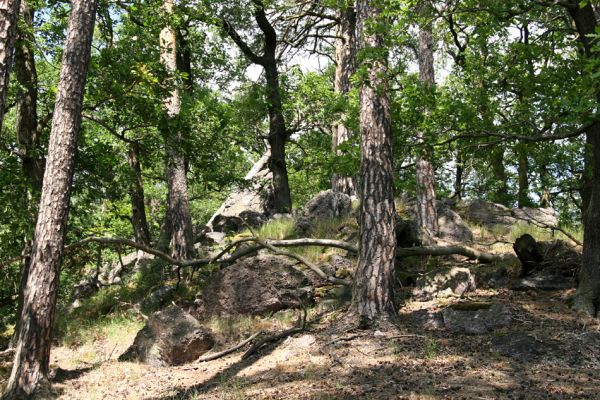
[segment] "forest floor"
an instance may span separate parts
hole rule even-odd
[[[410,302],[401,308],[398,331],[353,331],[343,332],[332,330],[332,315],[318,323],[311,324],[306,331],[278,342],[245,360],[241,360],[242,351],[214,361],[162,368],[116,360],[133,340],[138,327],[124,328],[74,347],[57,347],[53,349],[51,365],[55,370],[53,388],[60,399],[358,399],[600,399],[600,325],[592,320],[584,321],[566,306],[565,300],[572,292],[525,292],[478,290],[468,298],[472,301],[491,300],[509,305],[513,314],[511,326],[486,335],[471,336],[440,331],[425,331],[415,317],[421,309],[434,309],[443,306],[438,302]],[[502,338],[518,338],[521,332],[535,338],[533,344],[514,342],[512,350],[507,352],[506,345],[498,345]],[[6,377],[6,367],[0,377],[0,388]]]

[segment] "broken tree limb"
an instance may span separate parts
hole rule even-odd
[[[202,362],[211,361],[222,357],[234,352],[253,340],[260,335],[263,331],[259,331],[254,334],[243,341],[232,347],[217,353],[210,354],[208,355],[202,356],[195,362]]]
[[[515,256],[511,253],[506,253],[497,255],[488,253],[485,253],[469,247],[463,246],[454,245],[450,246],[426,246],[422,247],[400,248],[396,249],[396,257],[415,256],[423,255],[436,256],[457,255],[461,255],[473,260],[476,260],[482,263],[490,263],[505,260]]]
[[[307,315],[307,311],[305,307],[302,314],[299,318],[297,323],[295,327],[285,330],[277,334],[263,338],[252,346],[242,357],[242,361],[246,359],[259,350],[268,343],[277,341],[294,334],[302,332],[306,329]]]

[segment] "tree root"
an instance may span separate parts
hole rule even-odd
[[[254,334],[243,341],[234,346],[220,352],[207,355],[203,356],[196,360],[197,363],[202,362],[211,361],[222,357],[234,352],[242,347],[248,343],[249,343],[259,336],[263,331],[259,331]]]

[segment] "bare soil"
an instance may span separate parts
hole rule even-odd
[[[467,299],[423,303],[410,302],[400,310],[399,328],[385,331],[340,331],[335,329],[330,317],[314,324],[306,331],[272,345],[246,360],[241,360],[241,351],[215,361],[161,368],[115,360],[133,340],[134,332],[125,332],[117,343],[100,340],[77,348],[58,347],[53,350],[52,363],[55,373],[53,388],[57,399],[359,399],[600,399],[600,327],[597,320],[583,319],[568,308],[565,301],[572,292],[543,292],[479,291]],[[444,330],[426,331],[415,317],[422,309],[439,309],[457,301],[490,301],[498,301],[511,306],[514,318],[510,327],[485,335],[473,336],[450,333]],[[501,348],[495,343],[518,333],[526,334],[533,338],[533,344],[511,355],[511,342]],[[4,373],[0,373],[0,387],[5,379],[8,365],[4,365]]]

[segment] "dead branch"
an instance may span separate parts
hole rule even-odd
[[[303,308],[303,312],[298,321],[296,326],[292,328],[283,331],[277,334],[263,338],[252,346],[242,357],[242,361],[246,359],[259,350],[266,344],[272,342],[278,341],[288,336],[304,331],[306,327],[307,313],[306,308]]]
[[[515,256],[511,253],[506,253],[497,255],[483,252],[477,250],[466,246],[450,245],[452,246],[430,246],[406,248],[398,248],[396,252],[396,257],[401,257],[422,255],[435,256],[457,255],[461,255],[473,260],[476,260],[482,263],[491,263],[499,261],[502,261]]]
[[[211,361],[217,359],[234,352],[253,340],[260,335],[263,331],[259,331],[254,334],[243,341],[232,347],[217,353],[215,353],[203,356],[196,360],[197,363],[202,362]]]

